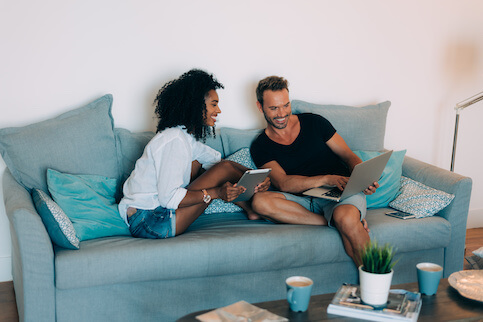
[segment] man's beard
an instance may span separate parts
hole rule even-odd
[[[278,129],[285,129],[288,124],[288,120],[290,116],[290,114],[289,114],[285,116],[286,120],[283,124],[278,123],[273,121],[272,119],[268,117],[264,114],[265,120],[266,118],[267,123]]]

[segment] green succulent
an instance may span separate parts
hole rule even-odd
[[[394,247],[388,244],[381,246],[375,241],[371,241],[361,250],[362,268],[365,271],[370,273],[381,274],[389,273],[397,262],[398,261],[393,261],[395,253]]]

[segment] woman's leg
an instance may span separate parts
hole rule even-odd
[[[193,181],[190,184],[187,188],[189,190],[198,190],[207,189],[220,186],[228,181],[235,184],[247,168],[231,161],[221,161],[199,176]],[[183,233],[203,212],[207,208],[208,204],[201,202],[198,204],[186,207],[178,208],[176,211],[176,235]],[[191,168],[196,169],[196,165]]]
[[[257,220],[262,218],[252,209],[251,205],[251,201],[239,201],[241,202],[236,202],[235,204],[240,207],[246,212],[248,219],[253,220]],[[238,181],[245,171],[249,170],[250,169],[238,163],[226,160],[223,162],[230,162],[232,166],[239,170],[240,172],[240,177],[239,177],[234,181],[230,181],[233,183]]]
[[[248,219],[253,220],[257,220],[262,218],[253,210],[253,209],[251,205],[251,201],[242,201],[240,202],[236,202],[235,204],[240,207],[246,212]],[[241,172],[240,176],[246,171],[250,169],[246,167],[235,162],[224,160],[227,162],[231,162],[233,166]],[[238,182],[239,178],[235,180]]]

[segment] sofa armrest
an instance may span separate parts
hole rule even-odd
[[[12,272],[19,316],[21,321],[55,321],[55,296],[54,273],[54,253],[52,243],[43,223],[34,206],[30,195],[13,177],[7,168],[3,176],[3,190],[6,213],[10,223],[12,243]]]
[[[445,250],[444,277],[448,277],[452,273],[463,269],[466,232],[466,228],[472,185],[472,179],[406,156],[403,165],[403,170],[402,175],[422,183],[433,188],[447,192],[456,195],[451,204],[437,214],[450,222],[451,226],[451,241],[449,245]]]

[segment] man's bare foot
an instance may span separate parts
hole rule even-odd
[[[258,220],[262,219],[259,214],[256,213],[252,211],[248,211],[246,212],[247,214],[247,218],[250,220]]]
[[[250,203],[246,201],[242,201],[244,202],[236,202],[235,204],[242,208],[246,213],[248,219],[251,220],[258,220],[263,218],[260,215],[253,211],[253,210]]]
[[[361,221],[365,230],[368,232],[366,233],[370,233],[370,229],[369,229],[367,221],[365,219],[361,219],[363,220]]]

